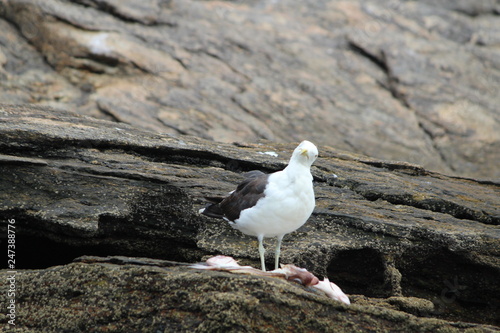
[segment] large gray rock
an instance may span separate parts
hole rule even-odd
[[[16,267],[36,270],[22,271],[19,301],[32,315],[19,311],[19,324],[38,328],[39,316],[46,317],[58,303],[63,312],[72,303],[79,315],[79,301],[100,313],[99,325],[113,325],[118,314],[129,317],[131,313],[118,311],[119,302],[148,302],[153,297],[172,297],[176,285],[169,286],[169,281],[187,279],[183,286],[190,292],[198,288],[214,288],[218,290],[189,305],[189,313],[195,308],[202,312],[195,325],[200,325],[219,310],[195,302],[222,301],[239,314],[246,309],[243,305],[257,302],[251,295],[271,292],[281,295],[285,303],[292,304],[298,317],[303,316],[302,301],[327,312],[317,319],[333,325],[337,318],[353,315],[360,326],[368,311],[376,329],[392,329],[398,326],[382,308],[407,312],[413,316],[397,314],[395,320],[422,331],[429,322],[444,328],[466,329],[469,325],[429,321],[419,317],[433,317],[446,320],[498,325],[500,262],[500,184],[442,175],[412,164],[381,161],[319,145],[320,156],[312,168],[317,202],[313,215],[303,227],[284,238],[281,261],[304,267],[319,276],[327,276],[344,290],[358,307],[338,314],[339,305],[304,294],[300,287],[280,282],[278,287],[256,277],[243,277],[219,273],[196,273],[180,267],[167,272],[152,268],[145,270],[132,261],[124,268],[108,266],[116,262],[83,262],[66,265],[80,255],[116,255],[137,256],[185,262],[196,262],[215,254],[232,255],[244,264],[259,265],[256,240],[232,229],[227,223],[197,214],[205,195],[225,195],[242,179],[242,173],[254,169],[270,172],[284,168],[295,145],[266,143],[247,145],[218,144],[193,137],[160,135],[122,124],[34,106],[1,106],[0,114],[0,233],[5,236],[7,220],[16,220]],[[171,318],[181,318],[187,310],[180,305],[166,314],[165,325],[174,325]],[[275,330],[290,324],[286,318],[265,317]],[[108,297],[117,287],[124,292],[134,290],[134,301],[121,297]],[[133,330],[135,325],[124,319],[115,330]],[[50,303],[42,300],[55,289],[62,288]],[[132,285],[121,281],[135,274],[140,277]],[[166,312],[141,315],[153,321]],[[55,325],[62,325],[62,317],[49,317]],[[303,326],[305,332],[315,325],[312,319]],[[158,282],[154,290],[149,289],[150,277]],[[265,256],[269,264],[274,261],[272,250]],[[249,292],[236,291],[243,282]],[[275,242],[266,239],[265,246],[270,249]],[[76,323],[67,323],[62,326],[72,330]],[[104,299],[95,300],[102,290]],[[278,158],[264,153],[274,151]],[[236,294],[225,295],[228,288]],[[192,286],[193,279],[202,285]],[[209,282],[214,275],[218,283]]]
[[[9,103],[39,103],[75,110],[79,113],[132,124],[154,132],[192,135],[224,142],[253,142],[264,139],[280,142],[292,142],[304,139],[382,159],[409,161],[448,174],[495,179],[500,177],[500,118],[499,114],[500,58],[498,48],[500,41],[499,4],[493,0],[477,1],[405,1],[401,0],[339,1],[300,0],[286,1],[158,1],[77,0],[16,0],[0,2],[0,100]]]
[[[303,288],[296,284],[278,279],[239,275],[216,272],[198,272],[186,268],[108,264],[88,264],[77,263],[38,271],[24,271],[18,277],[17,283],[23,286],[18,307],[16,328],[8,331],[21,332],[166,332],[333,332],[379,331],[429,332],[434,331],[459,332],[493,332],[496,327],[474,324],[454,323],[428,318],[420,318],[397,310],[374,306],[353,304],[349,307]],[[2,286],[7,274],[0,273]],[[0,299],[4,300],[6,293],[2,293]]]

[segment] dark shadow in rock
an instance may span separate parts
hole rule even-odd
[[[404,253],[396,264],[402,275],[402,287],[404,296],[414,296],[429,299],[435,304],[436,316],[449,320],[465,319],[471,321],[496,325],[500,323],[497,311],[500,304],[500,286],[498,282],[499,271],[491,267],[484,266],[469,259],[472,253],[455,253],[446,248],[438,248],[433,250],[428,249],[420,251],[413,249]]]
[[[16,238],[16,248],[18,249],[16,252],[16,269],[42,269],[54,266],[67,264],[71,262],[76,258],[85,254],[102,255],[107,252],[104,248],[93,247],[89,246],[74,246],[47,239],[48,238],[37,236],[31,236],[19,234]]]
[[[367,248],[363,249],[349,250],[338,253],[330,263],[327,268],[328,276],[337,284],[342,286],[343,291],[349,294],[362,294],[371,297],[383,297],[388,296],[389,291],[385,285],[384,280],[384,265],[382,256],[375,250]]]

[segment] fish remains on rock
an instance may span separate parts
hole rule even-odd
[[[350,301],[347,295],[335,284],[325,277],[322,282],[314,275],[303,268],[301,268],[291,264],[284,265],[280,268],[269,272],[259,270],[250,266],[240,266],[234,258],[220,255],[207,259],[205,263],[194,264],[189,267],[196,269],[208,270],[227,271],[232,273],[271,277],[281,278],[289,281],[293,281],[301,284],[306,287],[311,287],[321,291],[328,297],[346,304],[351,305]]]

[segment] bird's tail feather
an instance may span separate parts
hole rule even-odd
[[[219,203],[214,203],[212,204],[208,204],[205,208],[200,210],[199,212],[204,215],[211,217],[218,218],[224,218],[224,214],[219,205],[217,204]]]

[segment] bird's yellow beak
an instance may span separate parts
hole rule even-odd
[[[300,152],[301,155],[308,156],[307,153],[308,155],[308,150],[303,148],[302,148]]]

